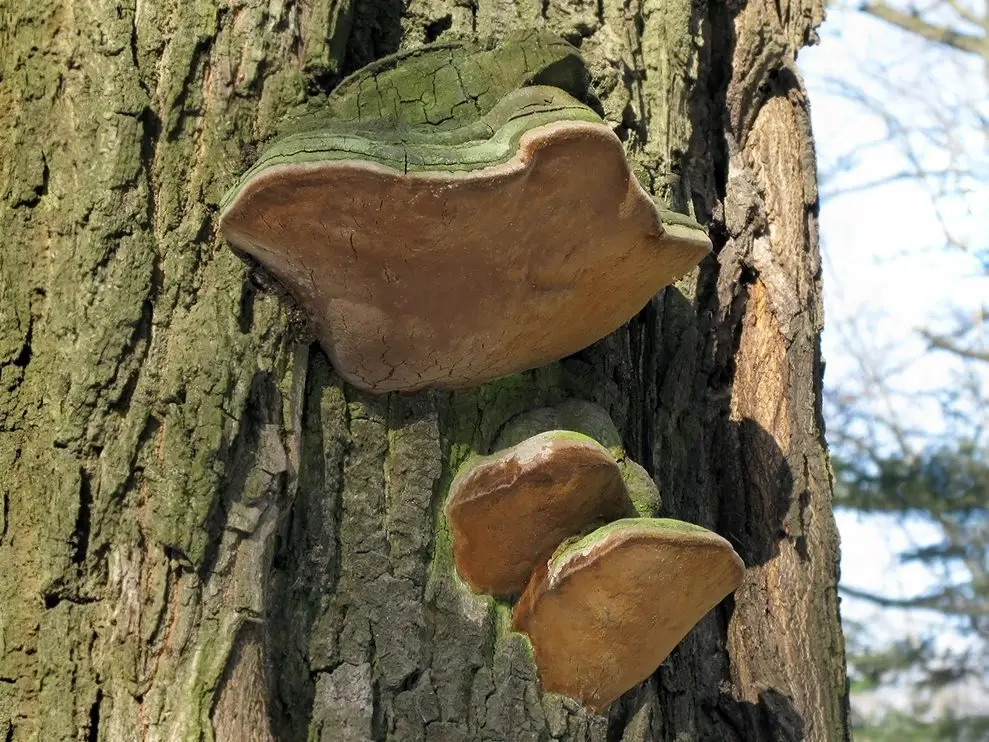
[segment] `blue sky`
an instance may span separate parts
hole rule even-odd
[[[947,426],[934,405],[906,401],[895,393],[937,389],[954,383],[958,366],[943,354],[929,354],[916,331],[921,326],[945,326],[956,311],[972,311],[989,301],[989,283],[978,261],[964,249],[945,249],[946,231],[958,242],[986,250],[989,215],[989,148],[985,132],[965,120],[965,111],[989,115],[989,94],[985,72],[977,60],[952,53],[850,9],[832,8],[821,32],[821,45],[800,52],[799,64],[809,90],[822,185],[821,232],[824,257],[826,326],[822,344],[827,364],[825,385],[832,393],[849,394],[925,433],[935,433]],[[842,582],[891,597],[911,597],[951,575],[935,575],[919,565],[898,565],[896,552],[938,539],[938,531],[920,522],[838,513],[842,541]],[[935,634],[943,644],[957,646],[963,638],[941,619],[876,608],[865,601],[844,598],[842,614],[872,627],[877,642],[909,635]],[[953,169],[958,162],[986,178],[960,174],[928,185],[909,179],[895,180],[880,187],[860,189],[861,185],[917,167],[929,170]],[[929,127],[933,134],[909,139],[911,150],[887,139],[889,120]],[[893,396],[878,395],[861,381],[863,356],[875,375],[891,385]],[[963,193],[933,199],[939,182]],[[948,142],[937,137],[937,127],[955,132]]]

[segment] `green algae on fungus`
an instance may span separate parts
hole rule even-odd
[[[619,464],[626,490],[633,504],[638,515],[645,518],[652,518],[658,513],[661,505],[661,497],[658,487],[649,473],[639,464],[626,457],[620,460]]]
[[[609,450],[619,460],[625,453],[621,437],[607,410],[593,402],[575,398],[569,398],[555,404],[527,410],[509,419],[502,427],[495,442],[495,449],[507,448],[537,434],[551,430],[564,430],[577,432],[589,436]]]
[[[591,437],[609,450],[616,459],[625,487],[638,515],[642,517],[653,517],[659,512],[661,497],[657,486],[648,472],[641,466],[630,459],[626,454],[622,440],[607,410],[596,403],[581,399],[571,398],[553,405],[528,410],[510,419],[502,428],[495,442],[495,449],[507,448],[537,434],[550,430],[571,430]]]
[[[530,86],[547,86],[559,89],[584,103],[588,97],[590,75],[577,49],[559,37],[538,28],[514,32],[501,40],[487,39],[476,43],[442,42],[386,56],[362,68],[340,82],[326,100],[305,104],[280,124],[279,134],[317,128],[327,121],[384,122],[384,128],[427,126],[435,130],[459,129],[483,117],[511,92]]]

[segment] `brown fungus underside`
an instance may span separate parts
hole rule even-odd
[[[593,711],[599,711],[654,672],[671,651],[706,613],[741,584],[745,565],[725,539],[705,529],[676,521],[649,519],[625,519],[611,524],[574,543],[566,545],[535,571],[514,609],[513,628],[530,635],[542,689],[571,697]]]
[[[564,540],[616,519],[635,514],[613,454],[591,438],[562,431],[548,431],[493,455],[468,461],[454,481],[444,510],[450,526],[458,574],[473,590],[503,597],[520,593],[535,567],[546,560]]]
[[[467,171],[458,169],[411,172],[362,158],[282,162],[259,170],[246,179],[221,215],[221,230],[234,245],[258,259],[289,288],[311,320],[318,339],[340,374],[354,386],[376,393],[430,388],[464,388],[557,360],[604,337],[632,317],[659,290],[692,268],[710,249],[702,230],[662,224],[658,208],[631,173],[620,141],[606,125],[585,120],[564,120],[539,125],[519,135],[514,153],[504,162]]]

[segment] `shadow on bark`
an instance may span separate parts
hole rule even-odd
[[[780,541],[788,538],[787,523],[792,509],[805,507],[806,492],[797,497],[794,491],[794,479],[789,465],[773,436],[754,421],[747,419],[731,423],[730,435],[735,439],[740,450],[735,477],[740,476],[742,486],[733,492],[726,492],[721,501],[720,532],[731,541],[747,567],[765,564],[778,555]],[[802,533],[795,540],[795,546],[802,559],[807,559],[805,537]]]
[[[265,674],[270,696],[269,712],[272,731],[276,739],[306,739],[315,691],[314,678],[317,672],[327,670],[326,659],[332,652],[321,639],[317,620],[325,613],[338,578],[339,566],[338,528],[343,459],[347,447],[341,431],[324,430],[324,402],[328,390],[340,390],[340,406],[344,404],[341,387],[321,352],[311,356],[302,429],[298,489],[296,498],[276,540],[269,589]]]
[[[743,742],[754,739],[767,739],[776,742],[799,742],[806,739],[805,724],[795,708],[791,699],[772,688],[760,693],[758,703],[738,701],[727,694],[722,694],[713,712],[718,718],[718,734],[703,738],[712,742],[734,741]]]
[[[349,37],[344,65],[344,75],[350,74],[378,59],[398,51],[402,40],[402,19],[406,3],[401,0],[353,0],[353,26]]]

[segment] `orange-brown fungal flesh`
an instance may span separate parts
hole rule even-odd
[[[356,386],[375,393],[429,388],[464,388],[559,359],[603,338],[639,311],[654,294],[693,267],[710,249],[703,230],[663,225],[656,205],[631,173],[620,141],[604,123],[570,120],[539,125],[520,134],[515,152],[504,162],[471,170],[408,172],[361,158],[276,163],[249,177],[222,211],[221,230],[235,246],[257,258],[295,295],[339,374]]]
[[[559,551],[536,570],[514,609],[513,627],[530,635],[543,690],[569,696],[597,712],[653,673],[678,642],[710,610],[741,583],[745,566],[726,540],[708,530],[677,521],[653,519],[627,519],[610,524]]]
[[[520,592],[537,564],[544,562],[565,539],[585,532],[594,526],[635,513],[614,457],[597,442],[580,434],[550,430],[496,454],[469,461],[455,477],[445,508],[453,542],[454,556],[458,573],[473,590],[505,597]]]

